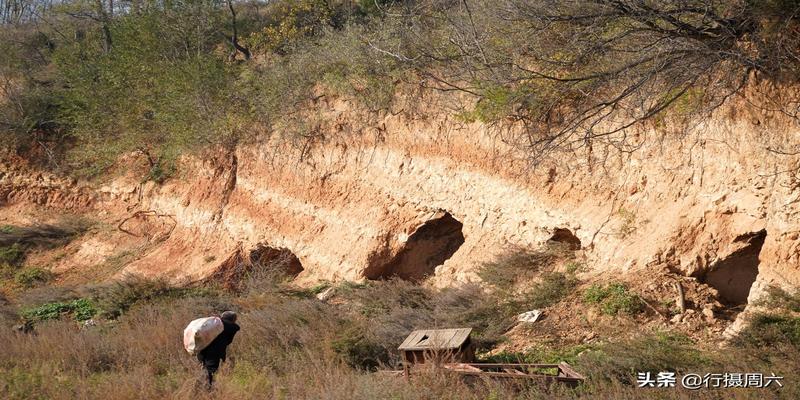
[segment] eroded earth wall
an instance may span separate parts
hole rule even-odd
[[[296,280],[302,285],[322,280],[428,276],[437,285],[474,280],[477,266],[514,247],[538,246],[557,235],[580,249],[593,274],[646,274],[650,269],[665,268],[709,282],[735,302],[759,296],[768,285],[800,286],[800,161],[787,150],[800,149],[800,135],[795,127],[752,116],[716,116],[679,135],[644,129],[635,133],[641,146],[629,153],[610,146],[596,146],[558,155],[530,168],[523,151],[507,145],[496,129],[479,123],[465,124],[445,114],[410,117],[403,113],[374,114],[354,111],[346,101],[318,104],[322,120],[313,139],[272,139],[227,150],[214,150],[182,161],[180,173],[163,185],[141,184],[137,174],[124,174],[97,186],[22,172],[6,160],[0,181],[4,219],[20,204],[91,208],[117,223],[142,210],[143,234],[153,234],[146,225],[160,219],[159,241],[117,273],[165,276],[177,282],[197,281],[216,273],[223,264],[260,246],[291,250],[303,266]]]

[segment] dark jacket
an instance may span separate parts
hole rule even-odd
[[[224,330],[205,348],[199,352],[198,358],[212,360],[217,359],[226,360],[226,350],[228,345],[232,343],[234,337],[240,328],[237,324],[223,321]]]

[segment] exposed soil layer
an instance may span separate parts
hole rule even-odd
[[[562,242],[577,250],[588,276],[608,280],[650,276],[662,267],[680,276],[702,279],[708,289],[730,304],[751,304],[772,285],[800,288],[800,155],[778,155],[769,148],[800,148],[800,129],[771,115],[713,115],[689,134],[671,135],[663,126],[656,130],[646,127],[618,134],[642,139],[633,152],[620,151],[613,138],[540,159],[534,169],[519,132],[458,120],[449,111],[453,99],[444,93],[398,99],[396,112],[367,112],[346,99],[323,97],[307,112],[309,128],[322,134],[306,141],[280,126],[269,138],[230,149],[209,149],[180,159],[179,173],[162,184],[141,181],[147,161],[134,153],[119,161],[118,171],[101,182],[80,182],[35,169],[17,156],[0,160],[0,223],[24,226],[45,222],[66,210],[92,216],[104,229],[69,246],[75,251],[47,265],[56,271],[106,271],[110,278],[132,274],[165,278],[178,285],[205,280],[223,270],[250,263],[250,252],[261,244],[274,249],[256,252],[270,260],[279,249],[290,249],[296,258],[287,263],[297,285],[310,287],[321,281],[403,278],[441,287],[479,281],[479,268],[516,248],[537,248],[549,241]],[[770,235],[746,236],[762,230]]]

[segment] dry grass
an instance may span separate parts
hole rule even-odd
[[[390,365],[396,361],[395,349],[407,332],[418,327],[488,324],[475,308],[488,307],[485,292],[474,286],[438,291],[401,281],[376,282],[365,285],[344,285],[337,288],[338,294],[329,302],[321,302],[306,292],[289,290],[281,280],[269,282],[250,282],[247,289],[234,295],[192,290],[175,297],[163,284],[138,281],[107,289],[124,301],[126,311],[111,319],[99,319],[96,326],[83,327],[69,317],[37,323],[34,335],[18,333],[6,328],[15,322],[14,307],[0,301],[0,341],[6,345],[0,355],[0,392],[7,398],[87,399],[194,398],[260,399],[267,398],[300,399],[489,399],[598,398],[637,399],[645,397],[687,399],[715,399],[798,398],[800,387],[794,380],[800,370],[800,351],[790,342],[774,342],[770,349],[743,342],[722,351],[706,348],[669,332],[640,332],[628,339],[606,339],[581,349],[554,349],[553,357],[568,357],[590,379],[580,389],[505,386],[497,382],[466,383],[449,376],[435,373],[419,374],[409,381],[370,371],[371,350],[386,354]],[[198,384],[199,364],[181,348],[181,333],[187,322],[197,317],[231,308],[239,310],[242,329],[231,346],[229,359],[220,372],[215,390],[207,394]],[[773,372],[787,376],[782,391],[762,390],[687,391],[676,389],[640,389],[631,384],[638,370],[693,372]]]
[[[229,305],[201,298],[174,299],[167,304],[145,304],[135,307],[115,321],[84,329],[70,319],[37,324],[36,334],[17,334],[4,329],[0,338],[11,345],[0,354],[0,388],[10,399],[45,398],[53,399],[72,398],[202,398],[221,397],[234,399],[265,398],[482,398],[500,387],[470,387],[443,376],[423,376],[410,383],[403,380],[374,374],[349,367],[334,350],[332,343],[337,339],[343,322],[328,305],[314,300],[275,297],[268,307],[243,313],[240,318],[242,329],[231,349],[231,358],[220,374],[219,383],[213,395],[207,395],[196,386],[199,368],[194,358],[186,354],[181,345],[180,333],[187,322],[195,317],[221,310]]]

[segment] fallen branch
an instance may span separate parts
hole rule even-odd
[[[665,320],[669,320],[669,318],[662,313],[648,302],[640,296],[641,301],[649,308],[654,311],[654,312],[660,316]]]
[[[132,236],[137,237],[141,237],[141,235],[134,234],[134,233],[123,228],[124,224],[132,219],[143,217],[143,218],[152,217],[162,218],[163,217],[170,218],[173,222],[172,226],[167,233],[167,236],[171,235],[172,231],[174,230],[177,225],[177,221],[173,215],[165,214],[161,214],[154,210],[141,210],[136,212],[135,212],[130,216],[124,219],[118,224],[117,228],[121,231]]]

